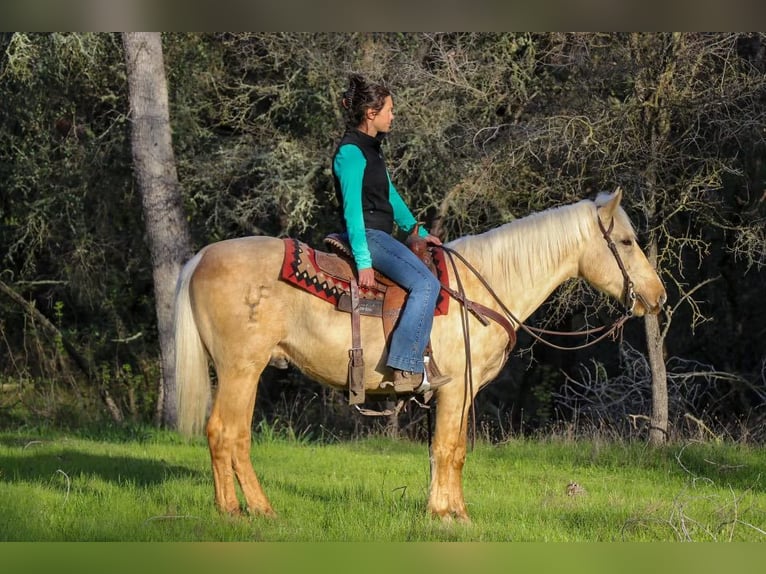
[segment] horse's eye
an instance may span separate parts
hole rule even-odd
[[[633,242],[632,241],[631,239],[625,239],[621,240],[621,243],[626,246],[631,246]]]

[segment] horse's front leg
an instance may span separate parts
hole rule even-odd
[[[435,430],[431,450],[431,481],[428,505],[428,511],[433,515],[448,520],[455,518],[461,521],[469,521],[462,486],[462,470],[465,462],[467,433],[468,409],[470,405],[470,399],[464,400],[463,397],[447,396],[443,393],[437,399]]]

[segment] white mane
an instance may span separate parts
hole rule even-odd
[[[600,195],[595,201],[585,200],[572,204],[548,209],[508,223],[478,235],[462,237],[451,243],[470,261],[480,262],[489,274],[516,278],[520,282],[540,275],[554,272],[565,257],[595,233],[599,233],[596,216],[596,208],[604,202],[606,195]],[[633,229],[621,208],[617,215],[621,224]],[[501,265],[501,270],[492,268]]]

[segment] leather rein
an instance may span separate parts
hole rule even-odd
[[[617,263],[623,277],[623,291],[621,301],[625,313],[615,321],[611,327],[594,340],[577,346],[563,347],[546,340],[540,335],[573,336],[584,336],[604,331],[606,326],[581,331],[569,332],[555,331],[531,327],[523,324],[503,302],[478,270],[458,252],[444,245],[435,246],[442,249],[448,256],[455,273],[458,289],[454,290],[442,284],[442,288],[471,312],[486,326],[489,322],[487,318],[494,320],[504,328],[509,335],[509,345],[512,349],[516,339],[513,323],[539,342],[554,349],[568,351],[580,350],[594,345],[612,334],[616,339],[619,331],[627,320],[633,316],[637,297],[634,284],[628,273],[611,235],[614,227],[614,217],[608,228],[604,227],[603,222],[597,217],[600,230]],[[458,258],[481,283],[506,315],[504,316],[494,310],[466,298],[454,261],[453,256]]]

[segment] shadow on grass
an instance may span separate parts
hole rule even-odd
[[[766,492],[766,461],[762,452],[754,449],[743,450],[735,447],[718,447],[710,445],[691,445],[677,449],[674,457],[679,470],[693,480],[697,481],[702,480],[718,485],[729,485],[733,488],[758,492]]]
[[[3,518],[0,522],[0,541],[66,541],[140,539],[143,535],[140,527],[135,532],[128,531],[118,503],[114,516],[103,510],[104,495],[116,489],[127,494],[119,503],[140,507],[151,489],[163,492],[171,484],[178,480],[199,482],[202,475],[200,470],[164,460],[142,452],[90,452],[91,445],[68,444],[39,437],[17,435],[0,439],[5,448],[0,452],[0,494]],[[82,504],[82,516],[70,509]],[[41,499],[30,499],[30,493],[42,493]],[[102,490],[100,483],[112,485],[112,489]]]
[[[171,478],[197,477],[201,475],[200,471],[154,459],[119,455],[113,456],[106,454],[93,454],[73,449],[66,448],[55,452],[32,454],[4,454],[0,455],[0,483],[49,481],[51,477],[62,472],[69,476],[91,475],[113,483],[130,483],[140,486],[148,486],[160,483]]]

